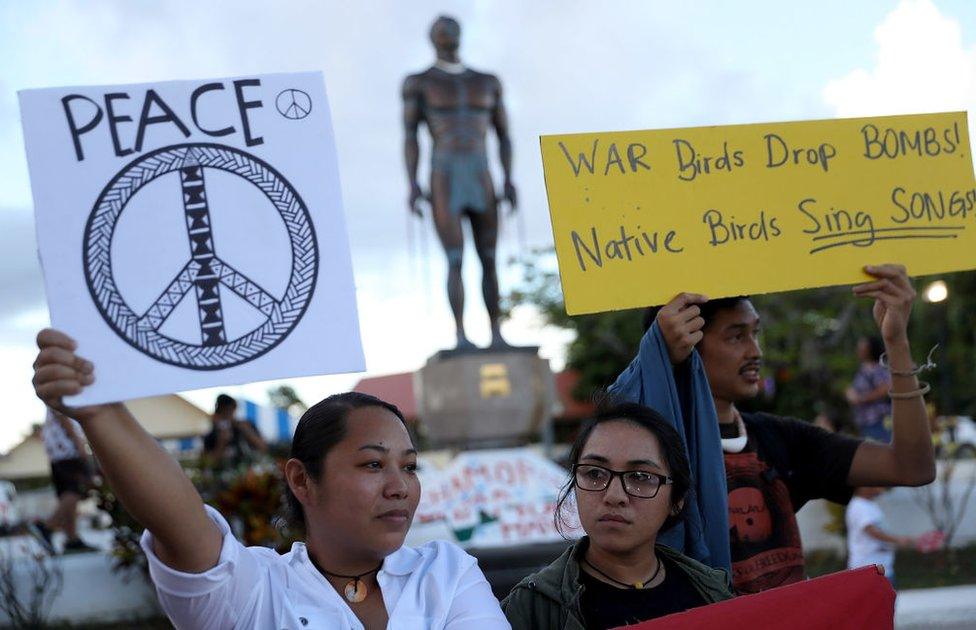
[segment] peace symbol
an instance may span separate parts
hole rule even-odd
[[[254,156],[234,148],[218,144],[192,143],[165,147],[142,156],[124,167],[105,187],[95,203],[86,225],[83,249],[86,282],[97,309],[112,329],[126,342],[147,355],[165,363],[197,370],[216,370],[248,362],[267,352],[286,338],[303,316],[314,292],[318,269],[318,250],[313,226],[307,207],[289,182],[271,166]],[[116,286],[112,270],[111,245],[117,223],[128,202],[147,183],[171,173],[178,173],[180,193],[191,253],[190,260],[142,315],[131,310]],[[217,169],[239,176],[259,188],[284,221],[291,243],[291,274],[282,299],[275,297],[216,255],[205,182],[206,169]],[[220,294],[225,290],[233,291],[266,317],[262,324],[237,339],[226,340]],[[173,339],[158,330],[189,291],[195,291],[202,343],[195,344]]]
[[[311,111],[312,107],[312,103],[308,94],[304,91],[292,88],[281,91],[276,98],[276,108],[280,114],[286,118],[295,120],[305,118]]]

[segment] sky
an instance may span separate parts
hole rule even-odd
[[[13,446],[44,416],[30,385],[34,335],[49,322],[42,278],[37,262],[31,194],[16,96],[17,90],[40,87],[208,78],[318,69],[324,73],[332,109],[367,368],[370,376],[418,369],[433,352],[452,345],[453,328],[443,288],[446,264],[429,222],[411,221],[406,212],[399,87],[404,75],[427,68],[434,56],[426,32],[437,14],[454,15],[462,24],[461,60],[471,67],[496,73],[502,81],[515,152],[514,180],[520,194],[519,214],[503,223],[498,251],[500,261],[552,243],[538,144],[539,134],[672,127],[971,109],[976,105],[976,3],[963,0],[752,2],[560,1],[380,2],[250,1],[0,1],[0,311],[0,371],[6,416],[0,426],[0,453]],[[530,309],[518,310],[502,329],[511,343],[538,346],[555,368],[561,368],[567,333],[545,328]],[[479,299],[480,271],[470,245],[465,253],[466,325],[476,344],[488,341],[487,319]],[[352,387],[362,374],[289,380],[308,403]],[[220,389],[263,403],[271,382]],[[517,266],[502,265],[502,291],[520,281]],[[186,393],[191,400],[209,409],[216,389]]]

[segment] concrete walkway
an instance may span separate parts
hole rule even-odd
[[[895,626],[899,630],[948,629],[955,630],[976,629],[976,584],[928,589],[914,589],[899,591],[896,601]]]
[[[103,551],[56,556],[63,572],[63,584],[60,593],[53,599],[47,618],[51,623],[103,623],[141,619],[160,613],[154,590],[138,573],[119,573],[112,569],[113,557]],[[45,554],[31,537],[11,537],[0,540],[0,561],[11,563],[15,584],[18,589],[28,588],[33,582],[36,566],[29,556]],[[0,627],[11,621],[0,611]],[[94,540],[89,535],[85,541],[96,544],[111,542]],[[21,590],[21,598],[24,602],[29,595]],[[140,627],[134,620],[131,628]]]

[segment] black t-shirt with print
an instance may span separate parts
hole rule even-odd
[[[839,433],[832,433],[810,423],[792,418],[786,418],[765,413],[741,413],[748,435],[756,440],[760,457],[768,462],[783,478],[789,490],[794,512],[798,511],[808,501],[821,498],[842,504],[849,502],[854,489],[847,484],[847,478],[856,451],[863,440]]]
[[[840,503],[848,502],[853,491],[846,481],[854,455],[861,441],[844,435],[831,433],[805,422],[761,413],[742,413],[748,439],[746,447],[741,453],[724,453],[728,492],[730,539],[734,588],[741,593],[751,593],[803,580],[803,554],[795,513],[809,500],[823,498]],[[722,437],[735,437],[735,425],[722,425]]]
[[[658,586],[648,589],[622,589],[599,580],[580,570],[580,580],[584,588],[581,601],[581,610],[586,628],[599,630],[628,625],[684,611],[699,606],[705,605],[705,601],[692,584],[685,572],[670,561],[659,556],[664,564],[665,578]]]

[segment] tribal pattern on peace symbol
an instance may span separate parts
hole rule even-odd
[[[284,340],[302,318],[312,298],[318,273],[318,249],[311,217],[299,194],[274,168],[254,156],[234,148],[216,144],[196,143],[170,146],[151,152],[127,165],[102,191],[89,217],[84,236],[84,259],[86,282],[97,308],[110,327],[130,345],[161,362],[197,370],[213,370],[239,365],[264,354]],[[192,257],[144,313],[134,313],[118,290],[112,272],[111,245],[117,223],[129,200],[146,184],[169,173],[178,173],[179,179],[173,178],[173,212],[179,211],[176,201],[181,194],[183,210]],[[291,274],[283,297],[279,300],[215,254],[205,183],[205,169],[217,169],[237,175],[258,187],[276,210],[287,228],[291,249]],[[226,339],[219,291],[230,290],[263,314],[265,320],[256,328],[234,340]],[[202,343],[195,344],[173,339],[158,331],[175,308],[191,291],[195,291]]]

